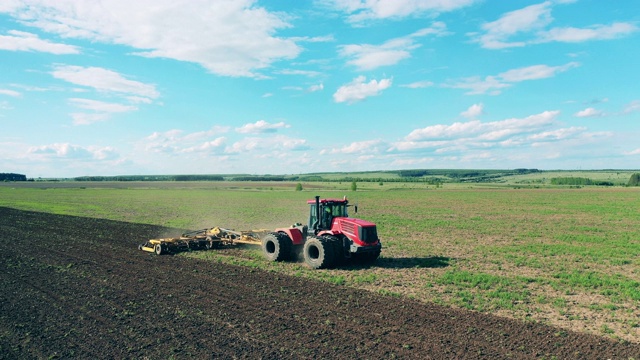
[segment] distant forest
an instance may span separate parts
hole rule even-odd
[[[27,181],[27,179],[26,175],[13,173],[0,173],[0,181]]]
[[[462,182],[488,182],[503,176],[536,173],[540,171],[536,169],[490,170],[460,170],[451,169],[447,170],[408,170],[386,171],[363,172],[361,176],[346,176],[342,177],[330,176],[322,176],[328,174],[320,173],[301,175],[248,175],[244,174],[236,175],[157,175],[150,176],[144,175],[110,176],[90,176],[76,177],[69,180],[76,181],[250,181],[267,182],[272,181],[276,182],[285,181],[326,182],[326,181],[337,182],[422,182],[437,184],[447,181]],[[371,174],[379,174],[384,175],[393,174],[399,177],[381,177],[371,176]]]
[[[223,181],[266,182],[296,181],[301,182],[360,182],[371,183],[416,182],[438,185],[445,183],[486,183],[501,182],[503,177],[517,175],[540,173],[545,171],[534,169],[520,168],[509,170],[430,169],[421,169],[359,172],[355,173],[312,173],[296,175],[252,175],[246,174],[208,175],[140,175],[102,176],[85,176],[70,178],[46,179],[29,179],[25,174],[7,173],[0,173],[0,182],[41,181],[67,181],[90,182],[110,181],[127,182],[142,182],[147,181],[152,182],[173,181],[178,182],[185,181]],[[595,180],[583,177],[566,176],[550,178],[550,185],[587,186],[591,185],[600,186],[614,186],[613,182],[609,181]],[[634,173],[626,186],[640,186],[640,173]]]

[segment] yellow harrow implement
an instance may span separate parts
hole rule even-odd
[[[138,248],[143,251],[155,253],[160,255],[185,251],[209,249],[217,248],[225,245],[246,244],[261,245],[261,236],[271,231],[266,229],[243,231],[238,231],[216,227],[204,229],[183,233],[180,237],[151,239],[144,244],[140,244]]]

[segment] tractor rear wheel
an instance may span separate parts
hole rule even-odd
[[[311,237],[305,242],[303,250],[303,255],[305,263],[313,269],[320,269],[333,267],[335,264],[335,259],[334,246],[333,242],[325,238]]]
[[[262,249],[265,256],[267,260],[272,261],[282,261],[289,260],[292,254],[293,246],[291,239],[285,234],[281,233],[268,233],[262,240]]]

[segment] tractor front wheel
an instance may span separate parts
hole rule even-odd
[[[291,257],[293,245],[291,239],[286,235],[282,233],[268,233],[262,240],[262,249],[265,256],[267,260],[272,261],[282,261],[289,260]]]
[[[328,239],[316,237],[310,237],[305,243],[303,249],[303,255],[305,263],[313,269],[321,269],[333,267],[335,263],[334,243]]]

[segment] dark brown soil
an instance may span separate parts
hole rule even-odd
[[[528,323],[421,303],[273,273],[174,256],[157,256],[137,250],[137,245],[146,239],[165,234],[168,229],[138,224],[29,212],[0,207],[0,359],[53,358],[187,358],[290,359],[307,358],[372,359],[402,358],[421,359],[531,359],[535,358],[586,359],[626,359],[640,356],[640,345],[618,342],[590,335],[569,332],[535,323]]]

